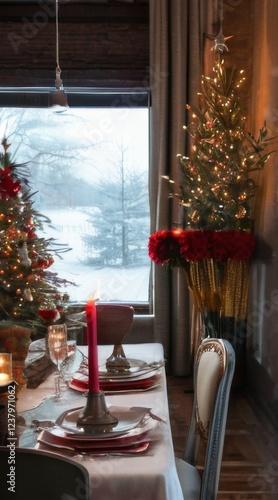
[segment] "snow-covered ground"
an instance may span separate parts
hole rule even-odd
[[[54,263],[49,270],[53,272],[57,272],[59,277],[75,283],[78,286],[70,286],[60,290],[69,293],[71,301],[85,301],[98,290],[100,299],[104,301],[127,301],[131,302],[148,301],[149,266],[125,269],[119,268],[95,268],[82,264],[82,260],[85,258],[82,239],[81,237],[84,233],[88,234],[92,232],[92,227],[87,221],[88,215],[80,210],[73,209],[49,210],[49,209],[40,211],[46,216],[50,218],[55,229],[51,229],[46,225],[44,225],[44,232],[40,235],[46,238],[53,237],[57,242],[68,245],[72,250],[61,254],[62,260],[56,257]]]

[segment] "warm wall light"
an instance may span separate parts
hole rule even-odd
[[[8,353],[1,353],[0,356],[0,387],[6,386],[7,385],[12,382],[12,354]]]
[[[50,106],[57,106],[68,107],[67,97],[64,91],[63,83],[61,77],[61,70],[59,62],[59,23],[58,18],[59,0],[56,0],[55,7],[56,32],[56,70],[55,87],[55,91],[50,93]]]

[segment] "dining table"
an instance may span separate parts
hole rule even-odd
[[[175,465],[175,460],[171,430],[163,345],[155,343],[122,344],[125,359],[131,360],[131,365],[144,367],[147,374],[138,379],[147,379],[148,370],[155,370],[155,383],[139,387],[130,383],[122,387],[117,384],[117,377],[109,376],[109,384],[104,385],[103,392],[108,411],[119,413],[130,410],[148,415],[147,424],[151,430],[146,434],[148,442],[146,450],[140,440],[136,448],[121,448],[109,451],[89,448],[75,449],[70,439],[68,447],[66,439],[59,445],[43,438],[50,435],[57,422],[62,423],[61,415],[74,413],[76,408],[86,407],[87,392],[81,386],[72,384],[70,380],[64,383],[61,402],[55,402],[50,396],[54,391],[54,373],[52,373],[35,389],[24,388],[19,392],[16,406],[18,418],[18,443],[19,447],[35,448],[50,451],[61,456],[69,457],[85,466],[89,472],[90,482],[90,498],[100,500],[182,500],[183,496]],[[105,372],[105,364],[113,349],[113,345],[98,345],[98,358],[100,374]],[[77,351],[80,358],[75,367],[80,374],[79,363],[86,362],[88,346],[77,346]],[[135,431],[140,432],[140,424]]]

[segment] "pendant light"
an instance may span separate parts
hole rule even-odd
[[[55,0],[55,12],[56,34],[56,67],[55,90],[50,93],[50,106],[55,106],[68,107],[68,103],[66,94],[64,90],[63,83],[61,77],[61,70],[59,62],[59,27],[58,16],[59,0]]]

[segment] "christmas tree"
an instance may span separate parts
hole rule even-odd
[[[187,106],[188,111],[191,115],[191,123],[183,128],[191,135],[193,143],[191,158],[177,155],[185,178],[179,193],[172,192],[172,195],[177,196],[185,210],[185,227],[194,229],[231,230],[249,230],[253,227],[252,210],[256,187],[253,173],[262,169],[270,156],[269,147],[272,138],[268,138],[268,132],[264,125],[259,132],[258,139],[254,138],[252,134],[245,131],[245,118],[242,111],[240,90],[244,81],[243,71],[226,70],[223,60],[215,63],[212,77],[203,77],[201,84],[202,91],[199,95],[199,109],[194,110]],[[170,180],[170,185],[173,191],[173,184]]]
[[[184,210],[183,228],[158,231],[149,237],[149,256],[155,262],[162,265],[167,263],[184,269],[188,286],[193,295],[193,300],[202,317],[202,335],[229,339],[237,352],[244,350],[246,334],[250,260],[253,254],[255,243],[253,213],[254,199],[257,186],[255,174],[263,169],[271,154],[270,145],[274,137],[269,137],[265,125],[260,129],[257,140],[251,133],[245,131],[245,119],[242,109],[241,87],[245,79],[242,71],[227,68],[219,56],[213,67],[213,77],[202,77],[198,109],[187,108],[191,122],[184,128],[191,138],[190,158],[177,154],[184,178],[177,193],[174,181],[166,177],[170,186],[170,197],[177,197]],[[226,46],[220,40],[224,40],[221,29],[216,39],[215,50],[222,52]]]
[[[58,278],[57,274],[49,271],[50,266],[54,263],[54,256],[60,256],[60,253],[70,249],[63,247],[57,247],[52,239],[47,240],[37,236],[37,231],[43,229],[43,222],[50,222],[33,208],[32,194],[28,183],[29,172],[27,164],[16,164],[10,161],[10,156],[8,152],[10,146],[4,138],[2,144],[3,150],[0,156],[0,320],[31,327],[32,331],[44,331],[46,325],[63,318],[63,306],[69,296],[59,294],[59,286],[67,284],[65,280]]]

